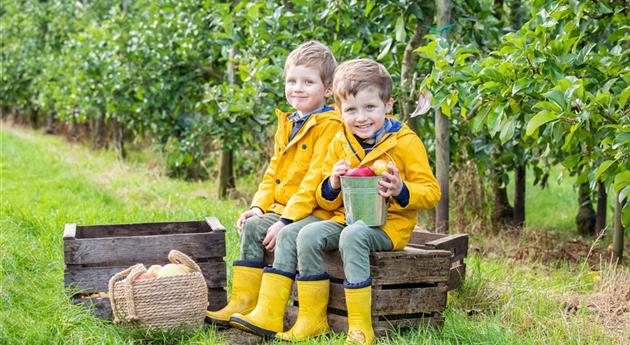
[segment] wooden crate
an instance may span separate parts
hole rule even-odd
[[[92,304],[97,315],[104,318],[112,318],[109,300],[105,298],[86,298],[85,296],[95,292],[107,292],[110,277],[136,263],[142,263],[146,266],[157,264],[163,265],[168,263],[168,254],[171,249],[179,250],[189,256],[198,263],[204,275],[208,288],[209,307],[214,310],[226,305],[226,266],[223,258],[226,254],[225,243],[225,229],[215,217],[208,217],[203,221],[144,223],[79,226],[75,224],[66,224],[64,231],[64,283],[73,293],[72,299],[76,303],[87,303]]]
[[[414,232],[409,244],[403,251],[373,253],[370,258],[372,285],[372,321],[375,332],[380,336],[386,335],[389,331],[398,328],[416,327],[427,324],[439,326],[443,323],[442,311],[446,308],[448,290],[456,288],[463,280],[465,269],[463,261],[467,251],[468,239],[467,235],[450,235]],[[331,328],[337,332],[347,332],[347,312],[343,284],[344,275],[341,257],[338,251],[327,252],[324,257],[326,270],[331,278],[330,296],[328,308],[328,317]],[[287,329],[295,322],[299,301],[296,287],[294,286],[290,305],[287,309],[285,323]],[[266,255],[266,262],[270,264],[274,261],[272,255]]]

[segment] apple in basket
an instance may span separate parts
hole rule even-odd
[[[354,168],[347,171],[346,176],[357,177],[366,177],[375,176],[374,172],[368,167],[364,166],[361,166]]]
[[[184,265],[180,264],[175,264],[171,263],[164,266],[160,269],[157,275],[158,278],[162,277],[175,276],[190,273],[192,272],[192,269]]]

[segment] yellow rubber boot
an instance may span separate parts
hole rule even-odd
[[[348,313],[348,334],[345,343],[346,345],[353,344],[370,345],[374,343],[375,338],[372,326],[371,311],[372,298],[370,285],[365,287],[356,289],[349,288],[345,288],[345,294]]]
[[[286,332],[276,334],[276,338],[289,341],[299,341],[326,333],[330,330],[327,318],[327,308],[329,297],[329,293],[330,283],[329,279],[310,281],[297,279],[297,287],[299,299],[299,308],[296,322],[290,330]]]
[[[292,275],[278,270],[266,268],[263,275],[257,305],[249,314],[237,313],[230,318],[230,325],[232,326],[257,335],[268,337],[274,337],[276,333],[283,331],[284,321],[284,315],[293,282]]]
[[[231,316],[236,313],[249,313],[256,305],[257,300],[262,278],[263,268],[245,266],[235,262],[233,269],[233,274],[232,291],[227,305],[223,308],[217,311],[206,311],[206,322],[219,326],[226,327],[230,326],[229,321]]]

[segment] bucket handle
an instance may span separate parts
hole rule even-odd
[[[387,152],[376,147],[372,147],[374,148],[368,148],[363,150],[366,151],[379,151],[387,156],[390,160],[390,162],[396,166],[395,161],[391,155]]]

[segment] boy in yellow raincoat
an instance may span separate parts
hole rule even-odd
[[[319,42],[311,41],[301,45],[290,53],[286,60],[284,70],[286,100],[296,110],[290,114],[277,110],[278,126],[274,139],[274,152],[249,209],[239,217],[236,226],[241,235],[240,250],[240,260],[233,262],[232,290],[228,304],[218,311],[208,311],[206,321],[221,326],[228,326],[233,315],[238,315],[255,330],[261,328],[272,334],[282,330],[282,316],[278,322],[268,324],[263,322],[273,319],[259,314],[267,309],[265,295],[279,291],[288,294],[290,285],[283,290],[274,282],[277,276],[292,280],[296,272],[297,256],[295,244],[298,232],[307,224],[329,218],[333,214],[318,207],[314,192],[321,179],[322,166],[330,140],[343,126],[337,109],[325,103],[332,95],[332,82],[336,61],[330,50]],[[266,269],[263,260],[265,250],[271,251],[275,251],[274,266]]]
[[[323,169],[324,179],[317,188],[316,195],[319,206],[335,214],[331,219],[309,224],[302,229],[297,237],[299,310],[295,325],[289,331],[277,334],[277,338],[292,340],[315,336],[327,331],[326,307],[328,303],[329,280],[324,270],[323,252],[339,249],[342,257],[345,277],[344,285],[348,314],[348,343],[371,344],[375,341],[371,321],[371,282],[369,256],[371,252],[379,251],[402,250],[408,242],[416,221],[417,210],[435,207],[440,198],[440,189],[429,165],[425,148],[418,136],[405,125],[386,115],[391,111],[393,103],[391,96],[392,80],[386,69],[380,64],[368,59],[359,59],[341,63],[336,70],[333,85],[333,92],[345,125],[343,130],[336,134],[329,147]],[[365,166],[369,167],[378,159],[389,161],[389,171],[382,174],[380,194],[389,199],[386,223],[381,227],[369,227],[361,219],[347,226],[341,191],[340,178],[352,167]],[[319,293],[313,295],[314,285],[319,288]]]

